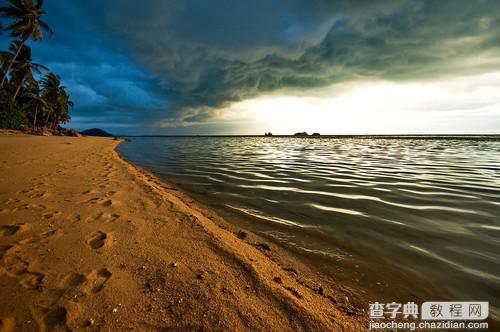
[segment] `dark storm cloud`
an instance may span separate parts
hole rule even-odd
[[[149,1],[140,5],[133,2],[124,5],[123,11],[109,15],[110,27],[117,27],[113,33],[127,42],[132,55],[153,73],[173,101],[177,110],[184,110],[184,122],[202,122],[210,119],[211,110],[231,102],[278,90],[301,90],[357,79],[378,79],[400,80],[423,79],[485,71],[499,65],[500,15],[500,1],[378,1],[251,1],[199,1],[177,2]]]
[[[172,127],[193,123],[207,123],[217,115],[217,109],[232,102],[279,90],[301,91],[347,81],[368,79],[419,80],[486,71],[499,67],[500,23],[500,2],[496,0],[465,0],[443,1],[402,0],[386,1],[360,0],[282,0],[270,1],[198,0],[174,1],[154,0],[134,1],[102,0],[73,1],[47,1],[48,19],[56,31],[56,39],[36,45],[37,59],[57,71],[64,79],[78,105],[74,117],[81,123],[111,123],[122,127],[157,125]]]

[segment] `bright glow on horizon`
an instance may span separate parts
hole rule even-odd
[[[408,83],[393,83],[384,81],[359,83],[341,87],[335,86],[314,91],[307,95],[292,95],[286,96],[272,95],[255,98],[236,103],[220,111],[220,120],[236,123],[236,134],[258,134],[270,131],[274,134],[289,134],[300,131],[315,132],[327,134],[455,134],[500,133],[500,72],[491,73],[432,82]]]

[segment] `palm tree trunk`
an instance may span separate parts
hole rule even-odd
[[[16,98],[21,88],[22,84],[22,81],[18,86],[12,100],[14,101]]]
[[[29,38],[30,34],[27,34],[27,35],[23,37],[14,57],[12,58],[0,84],[0,88],[3,87],[4,84],[8,75],[8,74],[12,68],[13,65],[19,54],[27,39]]]
[[[52,113],[53,112],[47,112],[47,115],[45,121],[46,124],[49,124],[49,119]]]
[[[33,124],[33,129],[35,129],[37,116],[39,106],[37,105],[36,107],[34,119]]]

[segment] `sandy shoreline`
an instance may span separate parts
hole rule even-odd
[[[190,198],[123,160],[114,150],[119,142],[108,139],[85,137],[42,137],[3,133],[0,137],[0,296],[1,330],[70,330],[84,327],[89,330],[109,331],[124,330],[273,330],[364,330],[365,318],[328,289],[320,289],[321,283],[306,267],[250,232],[238,233],[239,229],[194,202]]]

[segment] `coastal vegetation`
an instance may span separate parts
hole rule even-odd
[[[9,0],[7,6],[0,6],[0,32],[8,34],[11,39],[8,49],[0,51],[0,128],[27,130],[37,133],[53,133],[64,134],[68,132],[59,126],[62,123],[66,123],[70,120],[69,109],[74,106],[66,89],[61,83],[60,77],[44,66],[33,61],[31,48],[26,44],[30,41],[36,42],[40,41],[46,36],[52,36],[53,32],[49,25],[41,19],[47,14],[43,9],[43,0]]]

